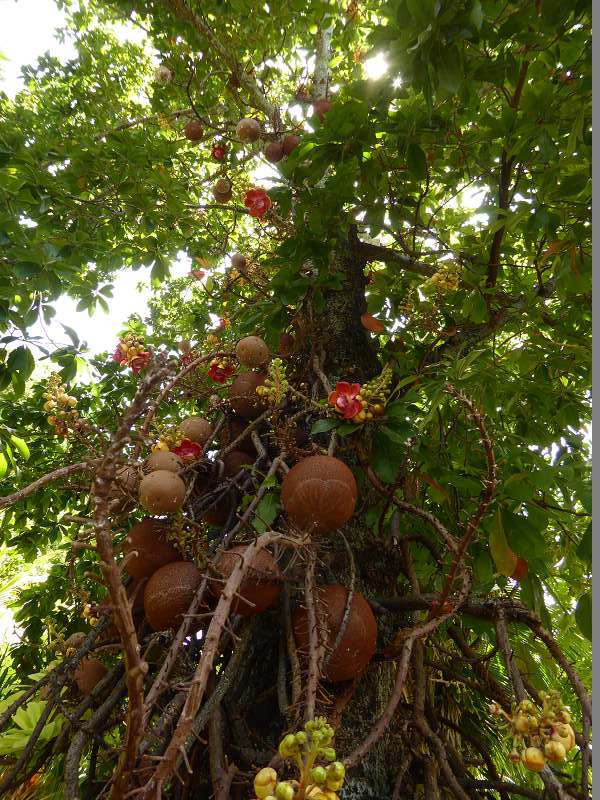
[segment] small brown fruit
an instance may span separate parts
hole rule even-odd
[[[157,470],[144,477],[140,483],[139,496],[142,506],[152,514],[161,515],[174,513],[181,507],[185,498],[186,488],[184,481],[177,475],[167,470]]]
[[[253,464],[254,458],[244,451],[233,450],[224,457],[225,475],[230,476],[237,475],[244,466]]]
[[[183,468],[183,462],[176,454],[169,451],[163,451],[159,450],[151,454],[146,461],[143,469],[146,474],[158,470],[164,470],[176,473]]]
[[[236,127],[236,134],[241,141],[245,143],[251,143],[256,141],[260,136],[260,124],[257,120],[250,118],[246,118],[239,121]]]
[[[282,146],[284,154],[288,155],[301,143],[301,139],[298,135],[290,134],[283,139]]]
[[[283,146],[280,142],[269,142],[265,148],[264,153],[267,160],[272,163],[277,163],[282,160],[285,154]]]
[[[278,351],[281,356],[285,357],[289,357],[293,352],[295,345],[295,339],[291,334],[287,333],[281,333],[279,341],[279,346]]]
[[[266,344],[260,337],[254,336],[247,336],[239,341],[235,349],[236,356],[241,364],[250,367],[258,367],[264,364],[269,358],[269,350]]]
[[[231,266],[241,272],[246,268],[247,264],[247,260],[245,256],[239,253],[234,253],[231,257]]]
[[[347,522],[354,512],[357,499],[357,486],[354,476],[345,463],[333,457],[317,455],[304,458],[293,467],[285,477],[282,484],[281,499],[282,505],[291,521],[301,529],[309,529],[318,533],[333,531],[339,528]]]
[[[181,560],[181,555],[167,539],[167,534],[170,527],[163,521],[150,518],[146,518],[132,527],[127,536],[127,542],[123,550],[124,556],[134,553],[138,554],[128,559],[124,569],[130,575],[135,578],[148,578],[158,569],[167,564]]]
[[[203,138],[204,132],[202,124],[197,120],[190,120],[186,125],[184,129],[184,133],[187,139],[191,141],[196,142]]]
[[[217,180],[213,186],[213,195],[217,202],[226,202],[230,200],[233,194],[232,188],[232,184],[227,178],[222,178]]]
[[[244,372],[236,377],[229,388],[229,395],[234,411],[241,416],[248,419],[254,419],[265,409],[265,405],[261,401],[256,392],[257,387],[263,385],[267,377],[264,373],[258,372]]]
[[[148,581],[144,593],[144,607],[147,621],[156,632],[169,629],[176,629],[180,626],[192,600],[202,580],[202,575],[193,563],[185,561],[178,561],[166,565],[157,570]],[[207,611],[205,606],[199,613]],[[197,630],[201,625],[192,626]]]
[[[85,696],[89,696],[97,684],[104,678],[107,673],[107,669],[103,663],[97,659],[90,657],[84,659],[74,673],[74,679],[80,692]]]
[[[373,657],[376,648],[377,632],[377,624],[369,603],[360,593],[354,592],[346,629],[339,644],[333,653],[325,669],[324,675],[330,682],[340,682],[359,676]],[[334,646],[343,621],[349,589],[340,585],[331,585],[318,589],[317,594],[317,614],[324,626],[326,633],[325,643],[329,651]],[[300,605],[293,614],[292,622],[296,642],[300,651],[308,652],[309,644],[307,611]]]
[[[252,560],[250,568],[243,579],[232,604],[232,612],[245,616],[250,616],[260,613],[274,604],[279,596],[281,585],[280,579],[281,573],[276,561],[270,553],[263,549],[258,552]],[[234,547],[222,554],[214,566],[223,576],[224,580],[227,580],[247,548],[242,545]],[[211,591],[219,598],[224,585],[223,581],[212,580],[211,585]]]
[[[331,102],[325,98],[322,98],[315,101],[313,105],[313,111],[316,116],[322,121],[327,113],[331,108]]]
[[[199,444],[203,445],[211,438],[213,431],[213,427],[211,423],[205,419],[199,416],[190,416],[182,421],[178,427],[183,437]]]

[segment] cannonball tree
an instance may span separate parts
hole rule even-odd
[[[503,3],[492,0],[289,2],[251,6],[240,0],[65,0],[61,5],[77,55],[64,63],[48,55],[26,70],[27,86],[12,100],[0,93],[0,388],[2,588],[18,583],[10,604],[20,633],[5,646],[0,676],[0,796],[81,798],[431,798],[590,798],[591,789],[591,505],[589,440],[591,280],[590,209],[590,3]],[[69,295],[81,310],[110,309],[114,276],[142,265],[152,268],[148,314],[106,332],[106,353],[89,354],[72,328],[60,349],[38,333],[56,318],[55,301]],[[29,584],[18,580],[24,566],[43,557],[45,578]],[[189,276],[169,277],[176,257],[190,259]]]

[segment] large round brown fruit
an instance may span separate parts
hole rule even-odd
[[[124,556],[134,553],[124,567],[125,571],[134,578],[142,578],[149,577],[159,568],[170,563],[181,560],[181,555],[167,539],[167,534],[170,527],[163,521],[150,518],[146,518],[133,526],[127,536],[127,542],[123,550]]]
[[[231,257],[231,266],[241,272],[246,268],[247,264],[247,260],[245,256],[239,253],[234,253]]]
[[[339,682],[355,678],[361,674],[376,652],[377,624],[369,603],[360,593],[354,592],[347,626],[340,642],[333,653],[324,671],[325,678],[332,682]],[[334,647],[343,619],[349,589],[340,585],[332,585],[318,589],[317,595],[318,618],[323,621],[327,630],[326,646],[328,653]],[[298,649],[307,655],[309,647],[307,614],[306,609],[300,606],[295,611],[291,620]]]
[[[202,580],[202,575],[193,563],[185,561],[178,561],[166,565],[157,570],[147,582],[144,592],[144,607],[147,621],[156,632],[169,629],[176,629],[180,626],[194,596]]]
[[[261,401],[256,392],[257,387],[263,385],[267,377],[264,373],[258,372],[243,372],[236,377],[229,388],[229,395],[232,407],[236,413],[245,418],[250,419],[256,418],[266,407]]]
[[[313,111],[316,116],[322,121],[327,113],[331,108],[331,102],[325,98],[322,98],[315,101],[313,105]]]
[[[250,118],[246,118],[239,121],[236,127],[236,134],[241,141],[245,143],[251,143],[258,140],[260,136],[260,124],[257,120]]]
[[[224,457],[225,474],[230,477],[238,474],[244,465],[250,465],[254,463],[254,458],[245,452],[240,450],[233,450]]]
[[[296,135],[290,134],[284,138],[282,144],[283,150],[285,155],[289,155],[301,142],[301,138]]]
[[[176,473],[183,468],[183,462],[174,452],[159,450],[150,455],[146,461],[143,469],[146,474],[157,470],[164,470]]]
[[[265,342],[259,336],[247,336],[238,342],[235,349],[235,354],[241,364],[250,367],[258,367],[264,364],[269,358],[269,350]]]
[[[229,497],[225,496],[212,507],[203,514],[202,521],[211,526],[220,527],[226,523],[231,511],[231,503]]]
[[[267,551],[262,549],[254,557],[248,571],[243,579],[231,606],[232,613],[239,614],[243,616],[250,616],[260,613],[274,604],[279,596],[281,585],[281,572],[273,556]],[[245,552],[247,546],[241,545],[232,548],[223,553],[216,563],[215,568],[223,575],[223,579],[227,580]],[[211,591],[219,598],[224,586],[224,581],[211,580]]]
[[[339,528],[347,522],[354,512],[357,499],[357,486],[354,476],[345,463],[333,457],[317,455],[304,458],[289,470],[282,483],[281,500],[283,507],[291,521],[301,529],[309,529],[318,533],[332,531]]]
[[[140,502],[145,509],[152,514],[158,515],[171,514],[178,510],[184,502],[186,491],[186,486],[183,480],[177,475],[166,470],[157,470],[144,477],[140,483],[139,494]]]
[[[89,696],[97,684],[104,678],[107,673],[107,668],[100,660],[91,657],[84,659],[74,673],[74,679],[80,692],[85,696]]]
[[[284,151],[283,146],[280,142],[271,142],[265,147],[264,154],[267,160],[272,163],[278,163],[285,155]]]
[[[226,202],[230,200],[233,194],[231,182],[228,179],[222,178],[217,180],[213,186],[213,195],[217,202]]]
[[[194,442],[204,445],[210,438],[213,432],[213,426],[209,421],[199,416],[190,416],[182,421],[178,428],[184,437]]]
[[[222,429],[219,438],[219,444],[221,448],[224,448],[233,442],[246,430],[248,423],[240,418],[229,420]],[[256,457],[256,450],[249,433],[242,439],[235,444],[236,450],[242,450],[252,456]]]
[[[184,129],[184,133],[187,139],[194,142],[201,140],[203,136],[204,132],[202,124],[197,120],[191,120],[186,124]]]

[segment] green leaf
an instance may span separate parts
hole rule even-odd
[[[404,459],[404,450],[398,446],[396,442],[392,440],[380,430],[374,435],[370,462],[377,476],[385,483],[393,483],[397,476],[398,470]]]
[[[590,566],[592,565],[592,523],[590,522],[583,535],[576,549],[576,553],[579,558],[584,561]]]
[[[259,503],[254,514],[252,524],[255,530],[259,533],[264,533],[275,520],[279,512],[279,495],[273,492],[267,492]]]
[[[338,420],[332,419],[320,419],[315,422],[311,428],[310,434],[314,435],[332,430],[334,428],[338,425]]]
[[[426,155],[422,148],[417,143],[412,143],[408,146],[406,160],[408,170],[413,176],[419,180],[425,180],[427,173],[427,162]]]
[[[489,544],[490,550],[496,569],[498,573],[509,577],[514,573],[517,563],[517,556],[510,547],[507,541],[502,522],[501,512],[498,510],[488,525],[490,529],[489,538]]]
[[[5,452],[0,452],[0,480],[6,476],[8,469],[8,462],[4,453]]]
[[[575,618],[578,626],[582,634],[591,642],[592,640],[592,596],[590,591],[580,597],[575,612]]]
[[[28,446],[24,440],[19,437],[15,435],[11,435],[10,440],[15,446],[21,455],[23,459],[27,461],[30,457],[30,451]]]

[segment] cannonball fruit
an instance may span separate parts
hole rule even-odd
[[[377,634],[377,624],[369,603],[360,593],[354,592],[347,625],[342,639],[333,653],[324,671],[325,678],[332,682],[339,682],[355,678],[363,672],[375,653]],[[329,652],[335,643],[342,624],[348,596],[348,589],[340,585],[331,585],[319,589],[316,594],[317,600],[317,617],[324,626],[326,633],[325,643]],[[300,605],[294,612],[292,621],[295,638],[300,651],[308,654],[309,643],[307,611]]]
[[[247,336],[239,341],[235,349],[235,354],[241,364],[250,367],[258,367],[264,364],[269,358],[269,350],[266,344],[260,337],[254,336]]]
[[[140,502],[145,509],[152,514],[161,515],[174,513],[181,507],[185,498],[186,488],[184,481],[175,473],[165,470],[156,470],[143,478],[140,484],[139,494]]]
[[[146,461],[144,465],[144,472],[147,473],[159,470],[164,470],[176,473],[183,468],[183,462],[176,454],[169,451],[160,451],[160,450],[151,454]]]
[[[274,604],[279,596],[281,586],[280,579],[281,573],[276,561],[270,553],[264,549],[257,552],[246,575],[243,579],[231,606],[232,612],[245,616],[250,616],[260,613]],[[224,584],[240,561],[246,549],[244,545],[233,547],[222,554],[215,564],[215,568],[223,576],[223,580],[211,580],[211,590],[217,597],[221,594]]]
[[[179,426],[179,430],[184,437],[203,446],[211,437],[213,432],[213,427],[210,422],[199,416],[191,416],[183,420]]]
[[[74,679],[78,688],[82,694],[87,696],[91,694],[96,685],[104,678],[107,673],[107,668],[100,660],[91,657],[84,659],[74,673]]]
[[[233,450],[224,457],[225,474],[228,476],[232,476],[237,475],[244,466],[253,464],[254,460],[252,456],[245,452],[240,450]]]
[[[288,472],[282,483],[281,499],[282,505],[290,520],[301,529],[308,529],[318,533],[328,532],[339,528],[347,522],[354,512],[357,500],[357,486],[354,476],[346,464],[338,459],[328,456],[316,455],[302,459]]]
[[[149,577],[158,569],[167,564],[181,560],[181,555],[167,539],[169,527],[165,522],[150,518],[146,518],[132,527],[127,536],[127,541],[123,550],[124,556],[135,553],[127,561],[125,565],[125,571],[134,578],[144,578]]]
[[[272,163],[277,163],[285,156],[283,145],[278,142],[271,142],[265,147],[264,154],[267,160]]]
[[[222,178],[217,180],[213,186],[213,197],[219,202],[226,202],[230,200],[233,194],[231,182],[227,178]]]
[[[219,444],[222,449],[235,441],[239,436],[243,434],[246,429],[248,424],[245,420],[239,418],[235,418],[228,421],[222,429],[219,436]],[[241,450],[256,458],[256,449],[249,433],[239,441],[235,445],[236,450]]]
[[[231,257],[231,266],[239,271],[243,271],[247,265],[247,261],[246,257],[239,253],[234,253]]]
[[[325,98],[322,98],[315,101],[313,105],[313,111],[316,116],[322,121],[327,113],[331,107],[331,102]]]
[[[157,570],[147,582],[144,592],[144,607],[147,621],[156,632],[169,629],[177,629],[181,624],[202,579],[201,573],[193,563],[185,561],[178,561],[166,565]],[[200,614],[207,609],[202,608]]]
[[[301,141],[300,137],[296,135],[290,134],[283,139],[282,146],[284,154],[288,155],[299,145]]]
[[[245,418],[250,419],[254,419],[264,410],[265,406],[256,393],[256,388],[264,384],[267,376],[263,373],[259,372],[243,372],[236,377],[229,388],[229,395],[232,407],[236,413]]]
[[[236,127],[236,134],[241,141],[245,143],[251,143],[257,141],[260,135],[260,124],[256,119],[246,118],[239,121]]]
[[[187,139],[194,142],[201,140],[203,136],[204,132],[202,124],[197,120],[190,120],[186,125],[184,129],[184,133]]]

